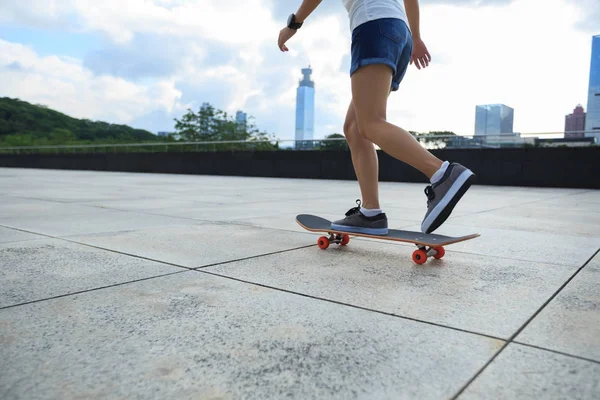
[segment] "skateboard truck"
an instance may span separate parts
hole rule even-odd
[[[443,246],[430,247],[426,246],[418,245],[417,243],[418,250],[414,250],[412,257],[414,262],[418,264],[422,264],[426,262],[428,257],[432,256],[436,259],[440,259],[444,257],[445,253],[445,250]]]
[[[318,239],[318,244],[319,248],[323,249],[327,249],[331,243],[342,245],[347,245],[350,240],[350,236],[347,234],[342,234],[330,232],[329,237],[323,236]]]

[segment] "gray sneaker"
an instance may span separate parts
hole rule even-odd
[[[448,167],[443,177],[436,183],[426,187],[425,192],[428,198],[427,205],[427,211],[420,230],[424,233],[431,233],[444,223],[451,213],[455,206],[469,188],[475,179],[475,175],[472,171],[457,163],[451,163]]]
[[[346,217],[340,220],[335,221],[331,224],[331,228],[335,230],[350,232],[361,233],[372,235],[388,235],[388,227],[387,218],[385,213],[381,213],[373,217],[368,217],[360,212],[361,203],[358,199],[357,202],[358,206],[351,209],[346,213]]]

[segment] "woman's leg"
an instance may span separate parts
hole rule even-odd
[[[387,102],[392,80],[392,71],[390,67],[382,64],[373,64],[364,66],[355,72],[351,77],[353,104],[358,124],[358,131],[364,139],[376,144],[385,152],[393,157],[410,165],[422,172],[430,179],[442,166],[443,162],[428,151],[407,131],[386,121],[387,111]],[[372,180],[372,174],[368,177]]]
[[[420,229],[425,233],[431,233],[441,225],[450,215],[454,207],[470,186],[475,177],[472,171],[457,163],[444,163],[424,148],[418,142],[410,133],[386,121],[386,110],[388,94],[392,78],[392,71],[390,67],[380,64],[371,64],[361,68],[352,75],[352,92],[354,109],[358,125],[358,132],[366,139],[376,144],[384,151],[397,159],[406,163],[419,170],[427,176],[433,184],[425,188],[428,200],[426,213]]]
[[[378,178],[379,168],[377,154],[373,143],[363,138],[358,131],[358,124],[352,100],[348,109],[344,126],[344,134],[350,148],[353,165],[360,187],[362,199],[362,206],[366,209],[380,209],[378,191]]]

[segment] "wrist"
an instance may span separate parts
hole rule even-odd
[[[299,20],[297,16],[295,14],[291,14],[288,18],[287,25],[288,28],[294,30],[298,30],[303,24],[303,20]]]

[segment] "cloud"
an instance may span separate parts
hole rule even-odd
[[[195,63],[199,65],[205,62],[207,51],[207,46],[198,46],[193,42],[174,37],[143,33],[137,35],[129,42],[109,45],[102,49],[89,52],[84,58],[84,66],[96,74],[107,74],[133,80],[139,80],[151,78],[174,77],[184,63]]]
[[[69,1],[40,0],[14,1],[0,1],[0,23],[7,23],[20,24],[45,28],[64,28],[68,23],[73,21],[72,7]]]
[[[121,123],[128,123],[137,117],[155,109],[163,109],[169,112],[176,111],[181,93],[174,87],[174,83],[166,80],[154,82],[150,84],[137,84],[109,75],[95,75],[76,60],[54,56],[41,57],[32,50],[25,46],[0,40],[0,72],[3,88],[3,95],[18,98],[35,103],[41,103],[75,117],[102,120]]]

